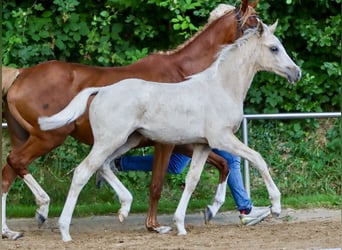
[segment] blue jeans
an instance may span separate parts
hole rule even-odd
[[[244,187],[241,173],[240,164],[240,157],[236,156],[224,151],[216,149],[213,149],[213,153],[214,152],[224,158],[228,162],[230,169],[230,173],[228,178],[227,183],[230,189],[235,202],[239,211],[244,210],[248,210],[252,207],[252,203]],[[151,171],[153,163],[153,155],[148,155],[146,156],[125,156],[121,157],[120,162],[122,172],[123,171],[137,170],[144,171]],[[170,160],[168,167],[167,172],[173,174],[177,174],[182,173],[184,169],[189,163],[191,159],[188,157],[181,154],[172,154]]]

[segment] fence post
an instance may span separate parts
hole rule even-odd
[[[250,198],[250,183],[249,166],[249,161],[246,159],[244,159],[244,183],[245,189],[247,193],[249,198]],[[247,147],[248,145],[248,126],[247,119],[244,115],[243,122],[243,142]]]

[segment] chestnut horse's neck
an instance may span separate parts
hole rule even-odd
[[[184,45],[172,52],[167,54],[174,63],[177,64],[185,76],[188,76],[202,71],[212,64],[221,48],[222,45],[232,43],[239,37],[239,26],[240,22],[235,14],[235,10],[228,13],[210,23],[199,33],[192,39]]]

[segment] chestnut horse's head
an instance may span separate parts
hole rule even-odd
[[[237,12],[241,17],[241,27],[242,31],[243,31],[249,28],[256,28],[259,22],[257,14],[255,10],[256,5],[257,7],[258,0],[255,1],[251,3],[247,3],[250,1],[246,0],[243,0],[239,11]]]
[[[241,5],[240,8],[235,8],[234,6],[226,4],[219,4],[210,14],[210,16],[208,20],[208,24],[227,14],[233,11],[235,11],[235,15],[237,20],[237,26],[236,39],[243,35],[244,31],[250,28],[256,28],[258,24],[259,20],[258,19],[257,13],[255,10],[255,8],[258,2],[258,0],[254,1],[253,3],[249,3],[248,0],[243,0]]]

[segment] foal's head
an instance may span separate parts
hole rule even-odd
[[[299,68],[288,55],[285,49],[279,40],[274,34],[277,26],[277,20],[273,25],[269,26],[265,25],[260,21],[257,28],[256,33],[257,38],[259,45],[255,53],[258,53],[257,64],[258,67],[257,70],[261,70],[270,71],[275,73],[283,77],[288,79],[289,82],[294,83],[301,78],[301,71]]]

